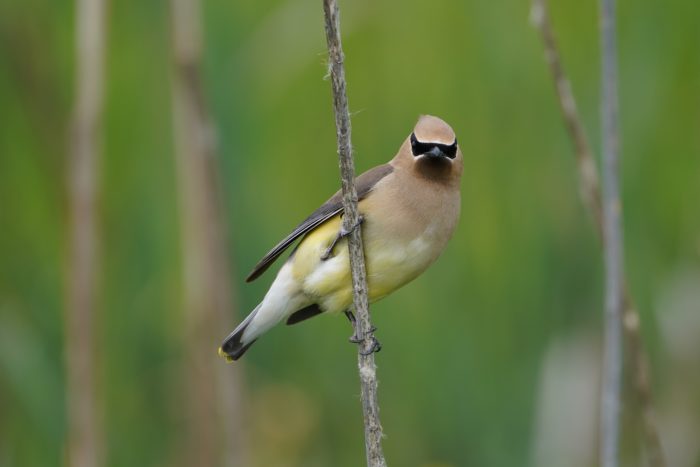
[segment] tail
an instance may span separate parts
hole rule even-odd
[[[257,314],[262,304],[259,304],[246,318],[243,322],[238,325],[233,332],[230,333],[228,337],[226,337],[218,351],[219,355],[223,357],[229,362],[231,362],[239,359],[257,339],[257,336],[244,336],[246,330]]]

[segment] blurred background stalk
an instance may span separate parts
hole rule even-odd
[[[76,77],[74,118],[70,138],[71,146],[69,168],[69,270],[66,315],[66,336],[68,452],[69,465],[76,467],[93,467],[103,464],[103,443],[102,414],[96,389],[95,360],[99,353],[95,346],[94,323],[97,312],[95,301],[99,267],[97,215],[97,196],[99,192],[99,164],[102,142],[103,78],[105,40],[105,0],[76,0]]]
[[[555,87],[561,113],[568,133],[574,147],[577,164],[580,196],[594,221],[594,227],[603,248],[607,260],[608,253],[604,236],[603,197],[598,179],[598,167],[574,97],[570,81],[565,71],[560,57],[559,46],[555,38],[550,18],[549,8],[546,0],[532,0],[531,21],[541,34],[545,55]],[[624,272],[618,271],[622,278],[621,293],[622,322],[628,358],[629,373],[635,398],[641,412],[646,446],[642,449],[648,455],[650,466],[663,467],[665,463],[654,407],[648,358],[641,331],[639,314],[626,283]],[[609,115],[605,111],[603,130],[609,131]],[[619,139],[615,122],[614,138]],[[621,417],[619,408],[613,418]],[[606,176],[610,176],[609,169],[606,165]],[[609,45],[605,44],[607,48],[605,54],[609,54]],[[618,196],[618,204],[621,210],[621,203]],[[621,227],[617,227],[618,233],[621,233]],[[617,359],[621,358],[621,349]],[[609,419],[605,427],[610,425]],[[619,443],[613,439],[613,444]]]
[[[622,201],[620,195],[620,149],[617,57],[616,8],[615,0],[600,0],[601,73],[601,117],[603,184],[603,232],[605,279],[605,312],[604,319],[603,372],[601,384],[601,431],[600,466],[605,467],[615,467],[619,466],[620,442],[621,399],[623,372],[623,337],[622,328],[624,273],[624,249],[622,219]]]
[[[222,359],[215,358],[217,345],[233,325],[229,318],[233,305],[232,276],[229,265],[230,256],[226,245],[225,222],[221,201],[216,132],[206,100],[201,70],[202,38],[199,0],[171,0],[172,19],[173,79],[172,89],[175,149],[182,235],[183,282],[186,335],[185,379],[187,394],[187,442],[185,446],[185,465],[218,466],[245,466],[243,420],[241,400],[241,367],[226,367]]]

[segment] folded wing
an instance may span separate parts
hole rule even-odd
[[[250,282],[256,279],[265,272],[274,261],[293,243],[299,238],[322,224],[334,216],[343,212],[342,199],[342,195],[339,190],[327,201],[297,226],[293,231],[266,254],[257,264],[246,279],[246,282]],[[393,167],[387,163],[376,167],[360,175],[356,180],[356,187],[358,195],[358,200],[365,198],[376,184],[380,180],[391,173],[393,171]]]

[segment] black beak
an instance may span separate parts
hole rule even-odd
[[[435,159],[445,157],[452,159],[456,158],[457,146],[457,139],[451,145],[436,143],[425,143],[418,141],[414,133],[412,133],[410,137],[411,147],[412,154],[416,157],[423,155],[427,156],[428,158]]]
[[[427,156],[433,158],[439,158],[445,156],[444,152],[441,149],[441,148],[436,145],[431,148],[428,152],[424,153]]]

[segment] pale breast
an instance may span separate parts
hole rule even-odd
[[[365,249],[366,253],[368,281],[371,302],[380,299],[414,279],[426,270],[437,258],[443,250],[448,237],[444,234],[436,223],[428,226],[421,234],[409,239],[404,236],[386,240],[376,240],[368,233]]]
[[[404,183],[390,183],[384,186],[378,185],[374,194],[366,200],[365,206],[361,206],[366,213],[366,223],[364,233],[368,278],[371,300],[377,300],[409,282],[426,270],[439,256],[453,232],[459,216],[459,192],[430,184],[421,185],[412,179]]]
[[[362,227],[370,301],[375,301],[385,296],[414,279],[428,268],[442,252],[454,229],[459,215],[459,194],[440,189],[432,191],[416,190],[416,184],[410,186],[390,181],[392,174],[378,184],[371,195],[360,202],[359,208],[365,219]],[[304,239],[295,254],[294,274],[302,285],[303,292],[313,301],[319,304],[324,311],[339,312],[351,307],[352,293],[347,246],[345,239],[338,243],[334,250],[334,256],[324,261],[319,258],[324,250],[331,242],[340,227],[340,220],[337,216],[318,228]]]

